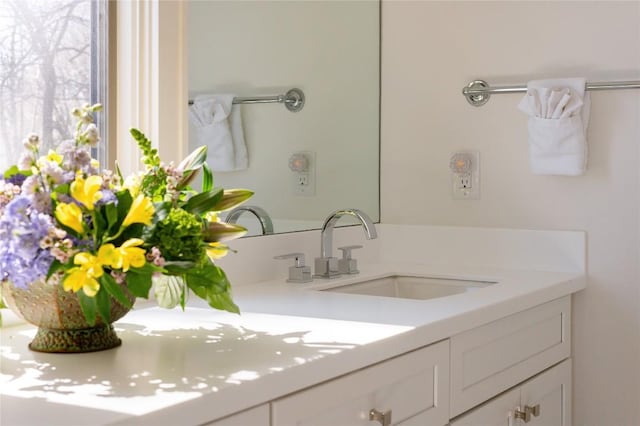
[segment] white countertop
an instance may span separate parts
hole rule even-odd
[[[279,280],[237,287],[234,298],[243,312],[241,317],[201,307],[202,303],[194,298],[186,311],[137,308],[115,324],[123,343],[122,347],[111,350],[86,354],[45,354],[29,351],[26,346],[35,332],[35,327],[24,325],[5,328],[0,333],[1,390],[0,421],[1,425],[38,424],[199,424],[270,401],[309,386],[440,340],[502,317],[578,291],[586,285],[581,273],[510,270],[487,267],[453,267],[387,263],[360,266],[361,274],[352,278],[338,278],[343,282],[379,277],[390,272],[485,280],[498,282],[478,291],[430,300],[398,299],[315,291],[339,281],[317,280],[308,284],[289,284]]]

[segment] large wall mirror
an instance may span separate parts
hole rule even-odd
[[[367,0],[321,1],[190,1],[188,7],[188,78],[190,99],[202,99],[203,95],[250,97],[284,94],[291,88],[300,88],[307,98],[304,107],[300,112],[290,112],[281,104],[238,104],[230,128],[233,137],[239,109],[249,167],[233,171],[214,171],[215,185],[225,188],[248,188],[256,193],[246,204],[260,207],[270,216],[275,233],[287,232],[320,228],[325,217],[334,210],[348,207],[362,209],[375,220],[379,221],[379,70],[380,10],[378,1]],[[205,124],[192,116],[189,128],[189,148],[207,143],[207,132],[202,130]],[[308,187],[301,189],[297,184],[301,173],[291,170],[290,163],[296,153],[307,160]],[[237,221],[250,230],[249,235],[261,234],[262,230],[255,216],[245,212]],[[239,143],[236,136],[231,143]],[[230,143],[223,138],[221,143]]]

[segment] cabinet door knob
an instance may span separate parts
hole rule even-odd
[[[540,406],[541,405],[537,404],[534,406],[525,405],[524,411],[520,411],[520,407],[517,407],[515,411],[514,418],[522,420],[526,423],[531,422],[532,415],[537,418],[540,414]]]
[[[532,414],[530,410],[527,410],[527,409],[526,405],[524,411],[520,411],[520,407],[517,407],[514,413],[514,415],[515,419],[519,419],[525,421],[523,422],[527,423],[532,420],[531,419],[531,414]]]
[[[390,410],[384,413],[381,412],[375,409],[371,409],[369,412],[369,420],[371,421],[375,421],[379,422],[382,426],[390,426],[391,424],[392,411]]]
[[[525,412],[530,412],[534,417],[538,417],[540,414],[540,406],[541,405],[537,404],[534,406],[525,405]]]

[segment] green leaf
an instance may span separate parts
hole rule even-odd
[[[20,170],[15,164],[5,171],[3,176],[5,180],[10,178],[15,175],[20,174],[24,175],[25,176],[31,176],[32,172],[29,170]]]
[[[108,232],[112,230],[117,231],[114,227],[118,221],[118,209],[116,203],[109,203],[104,206],[104,211],[106,218],[107,224],[106,228]]]
[[[166,261],[163,266],[167,273],[173,275],[181,275],[196,267],[196,263],[192,261]]]
[[[95,325],[96,320],[97,308],[96,298],[87,296],[84,292],[84,290],[81,290],[76,293],[78,297],[79,303],[82,311],[88,324],[92,326]]]
[[[171,309],[178,305],[181,301],[184,290],[185,284],[182,278],[177,276],[169,276],[163,275],[154,280],[154,292],[156,300],[159,306],[164,308]]]
[[[237,224],[230,224],[222,222],[207,222],[203,231],[203,240],[206,242],[223,242],[239,238],[243,236],[247,233],[247,229]]]
[[[110,314],[111,306],[111,302],[109,296],[107,292],[103,287],[98,292],[95,297],[97,306],[97,310],[105,324],[109,324],[111,321]]]
[[[223,270],[210,262],[198,269],[192,271],[185,275],[185,279],[188,287],[199,297],[206,301],[212,308],[228,311],[234,313],[239,313],[239,308],[232,300],[230,292],[231,286]]]
[[[215,309],[227,311],[233,313],[240,314],[239,308],[233,301],[230,293],[223,293],[211,295],[208,301],[209,305]]]
[[[55,193],[66,194],[68,194],[70,190],[70,184],[68,183],[64,184],[62,184],[55,187],[54,190]]]
[[[4,309],[7,308],[6,304],[4,302],[2,295],[2,286],[0,286],[0,309]]]
[[[109,294],[122,305],[128,308],[132,308],[133,305],[129,298],[126,295],[124,291],[111,275],[105,272],[100,278],[100,284],[106,291]]]
[[[210,191],[213,187],[213,174],[211,169],[206,162],[202,166],[203,175],[202,190],[204,192]]]
[[[197,148],[186,157],[180,162],[176,169],[183,172],[188,171],[196,170],[200,168],[206,161],[207,153],[207,147],[204,145]]]
[[[59,261],[60,260],[54,259],[51,264],[48,271],[46,276],[46,280],[47,280],[56,272],[60,270],[64,267],[64,264]]]
[[[139,297],[147,299],[149,294],[150,289],[152,285],[152,273],[148,272],[139,273],[131,269],[127,273],[126,280],[128,289],[134,297]]]
[[[215,211],[217,212],[229,210],[237,206],[245,201],[251,197],[255,193],[249,190],[243,189],[231,189],[229,190],[224,190],[223,195],[219,202],[214,205],[211,209],[211,211]]]
[[[219,189],[214,189],[210,191],[200,193],[190,198],[182,207],[184,210],[189,212],[195,215],[200,215],[205,213],[211,210],[219,201],[223,196],[223,191],[220,187]]]
[[[107,228],[107,222],[105,218],[102,213],[103,208],[99,208],[101,209],[95,211],[95,213],[91,215],[95,220],[94,227],[95,231],[95,235],[97,235],[101,237],[105,235],[105,231]]]
[[[117,204],[117,214],[118,220],[116,221],[118,228],[129,211],[133,202],[133,198],[128,190],[122,190],[115,194],[118,201]]]

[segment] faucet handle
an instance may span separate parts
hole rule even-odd
[[[360,272],[357,268],[357,260],[351,257],[351,251],[357,249],[362,248],[362,245],[352,245],[348,246],[345,246],[337,248],[342,251],[342,258],[338,262],[338,269],[341,274],[356,274]]]
[[[341,250],[343,254],[342,255],[342,259],[347,260],[348,260],[352,259],[351,255],[351,251],[357,249],[359,249],[363,247],[362,245],[350,245],[348,246],[338,247],[338,250]]]
[[[289,267],[289,276],[286,282],[301,283],[311,282],[312,280],[310,267],[305,265],[305,254],[298,252],[294,252],[296,253],[291,253],[275,256],[274,255],[274,259],[280,260],[293,258],[295,262],[294,266]]]

